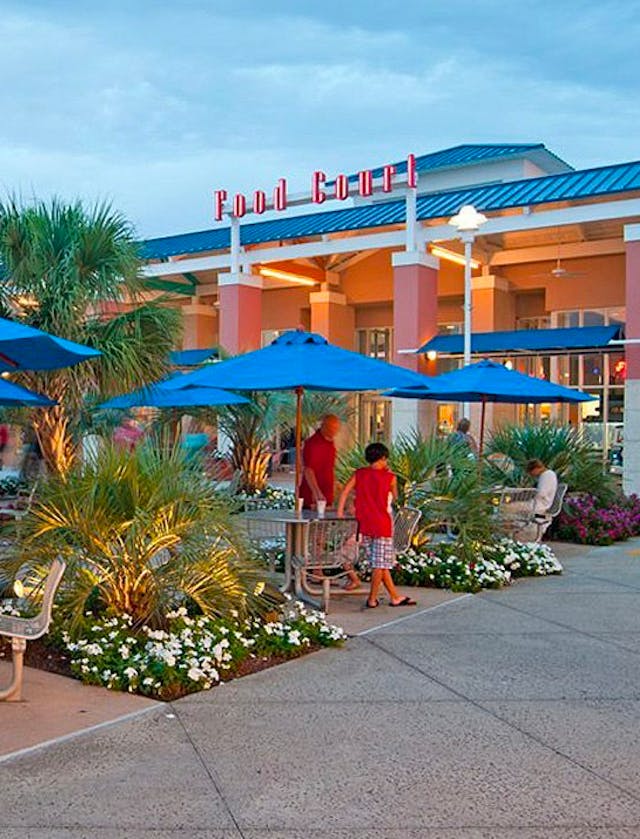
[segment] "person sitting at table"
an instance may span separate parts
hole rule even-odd
[[[334,502],[336,450],[335,439],[340,429],[340,419],[331,413],[323,417],[319,429],[304,443],[302,455],[303,467],[302,478],[299,489],[299,495],[303,500],[303,508],[308,509],[315,509],[318,501],[325,500],[327,508],[331,506]]]
[[[553,470],[549,468],[539,459],[533,459],[528,461],[526,469],[527,473],[532,477],[536,479],[536,495],[534,505],[534,515],[537,521],[541,524],[547,522],[542,533],[546,530],[551,522],[547,518],[547,514],[553,503],[558,487],[558,480],[557,475]]]

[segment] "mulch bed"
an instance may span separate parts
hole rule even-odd
[[[69,660],[67,656],[44,639],[44,637],[27,643],[24,665],[66,677],[76,678],[71,671]],[[265,670],[322,649],[321,645],[314,645],[291,655],[276,655],[265,658],[247,658],[231,673],[225,674],[224,683]],[[179,686],[175,689],[168,688],[162,696],[152,697],[161,701],[172,701],[191,694]],[[0,641],[0,660],[11,660],[11,649],[10,642],[3,638]]]
[[[68,658],[61,652],[45,641],[44,637],[36,640],[28,642],[24,661],[26,666],[54,673],[62,676],[73,677]],[[11,645],[9,640],[5,638],[0,638],[0,660],[11,660]]]

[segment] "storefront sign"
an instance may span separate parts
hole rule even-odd
[[[260,215],[269,209],[284,211],[288,207],[286,179],[280,178],[273,191],[273,198],[270,205],[265,190],[255,190],[249,198],[244,193],[236,193],[228,204],[229,196],[227,190],[214,190],[214,217],[216,221],[222,221],[225,212],[233,218],[241,218],[249,212]],[[357,181],[351,183],[347,175],[341,174],[335,177],[331,184],[327,186],[327,175],[320,169],[312,174],[309,203],[321,204],[328,200],[345,200],[351,196],[370,197],[374,190],[374,178],[372,170],[363,170],[358,173]],[[391,192],[398,179],[396,166],[391,164],[382,167],[381,178],[382,182],[381,187],[382,192]],[[407,156],[406,177],[406,186],[416,189],[417,181],[415,155],[411,154]]]

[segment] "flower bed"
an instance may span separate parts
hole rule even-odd
[[[475,592],[485,588],[499,588],[510,583],[514,577],[539,576],[562,573],[562,567],[549,547],[535,543],[520,543],[505,538],[492,545],[478,545],[471,560],[465,559],[456,544],[443,543],[430,549],[419,550],[411,549],[398,557],[398,563],[393,573],[396,584],[405,585],[447,588],[453,591],[466,591]]]
[[[252,509],[293,509],[295,497],[293,492],[287,489],[269,486],[260,493],[254,494],[240,493],[233,496],[233,501],[241,507],[248,506]]]
[[[73,641],[66,632],[60,635],[62,648],[69,656],[72,673],[84,682],[118,690],[134,692],[160,699],[171,699],[211,687],[236,675],[240,666],[249,659],[260,660],[292,658],[309,649],[340,645],[347,638],[341,628],[328,624],[323,614],[305,608],[301,603],[291,601],[272,619],[237,622],[200,616],[191,618],[183,607],[169,614],[167,630],[156,630],[146,626],[134,631],[128,617],[97,619],[85,637]]]
[[[582,495],[567,499],[559,517],[555,532],[556,537],[561,540],[592,545],[608,545],[640,535],[640,498],[634,495],[621,498],[616,502],[603,507],[593,495]]]

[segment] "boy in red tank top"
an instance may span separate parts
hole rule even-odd
[[[379,606],[378,593],[381,583],[385,587],[389,595],[391,606],[415,606],[416,602],[399,594],[393,582],[391,571],[396,562],[393,541],[393,522],[391,512],[391,501],[397,497],[397,482],[395,476],[388,467],[389,450],[383,443],[371,443],[365,450],[365,458],[369,466],[357,469],[345,486],[340,498],[337,512],[338,516],[342,516],[348,496],[355,488],[355,513],[365,552],[372,569],[371,587],[366,605],[369,609]]]

